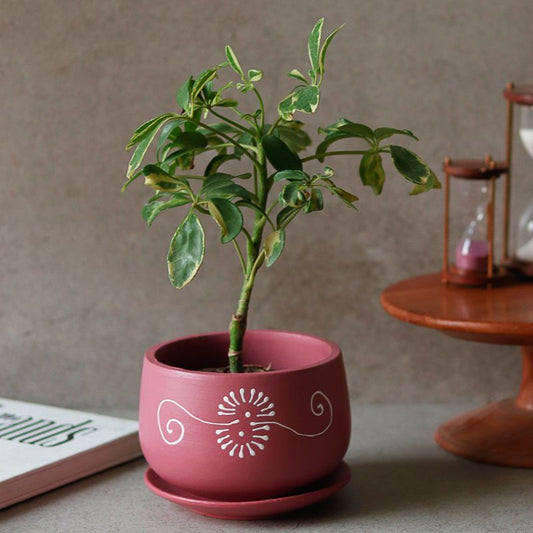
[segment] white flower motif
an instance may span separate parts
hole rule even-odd
[[[264,393],[253,388],[247,391],[242,387],[238,392],[232,391],[223,397],[222,401],[218,406],[218,416],[231,417],[231,426],[215,430],[217,437],[217,442],[222,450],[227,452],[231,457],[235,456],[242,459],[248,454],[253,457],[259,451],[264,450],[265,444],[269,439],[268,433],[272,427],[268,423],[275,415],[274,404]]]

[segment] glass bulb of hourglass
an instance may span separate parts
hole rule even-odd
[[[520,113],[520,119],[519,134],[523,145],[526,150],[533,159],[533,106],[521,106]]]
[[[462,210],[466,218],[464,219],[465,229],[455,249],[455,265],[459,270],[483,272],[487,272],[487,265],[489,254],[489,246],[487,230],[487,207],[489,200],[487,183],[484,181],[471,180],[462,182],[463,193],[462,200]]]
[[[522,261],[533,262],[533,204],[532,202],[519,219],[518,227],[516,257]]]
[[[475,216],[471,221],[468,226],[455,250],[455,263],[456,267],[462,270],[477,271],[487,271],[487,264],[489,253],[489,244],[486,234],[486,205],[479,205],[476,210]]]
[[[517,242],[516,256],[519,260],[527,262],[533,262],[533,202],[531,202],[521,216],[518,223]],[[520,107],[520,113],[519,132],[522,143],[529,155],[533,158],[533,106],[528,106],[524,105]]]

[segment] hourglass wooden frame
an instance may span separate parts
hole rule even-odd
[[[502,239],[502,263],[510,267],[515,271],[528,277],[533,276],[533,263],[522,261],[514,257],[510,256],[509,249],[510,215],[511,193],[511,175],[513,147],[513,139],[514,105],[527,106],[533,106],[533,85],[516,86],[511,82],[507,83],[503,94],[507,104],[505,154],[505,162],[507,169],[504,179],[503,206],[504,214],[503,218]]]
[[[508,174],[508,166],[504,163],[495,161],[488,155],[484,160],[461,160],[453,161],[448,157],[444,160],[443,169],[445,173],[444,208],[444,228],[443,251],[442,282],[475,286],[485,286],[503,278],[504,274],[503,270],[494,263],[494,242],[495,182],[498,177],[503,174]],[[488,182],[489,197],[487,205],[487,233],[488,253],[486,270],[481,271],[461,269],[454,264],[450,264],[449,256],[450,224],[450,185],[452,177],[467,180],[476,180]]]

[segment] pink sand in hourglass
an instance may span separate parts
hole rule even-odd
[[[460,242],[455,251],[455,263],[458,268],[464,270],[486,271],[489,251],[488,241],[471,241],[466,247],[464,241]]]

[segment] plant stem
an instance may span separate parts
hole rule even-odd
[[[268,135],[272,134],[275,129],[281,121],[282,119],[283,118],[279,117],[278,118],[274,124],[272,124],[267,133]]]
[[[243,343],[246,330],[250,298],[253,290],[256,274],[264,261],[264,253],[261,249],[263,231],[267,218],[263,214],[256,212],[251,236],[247,240],[247,259],[244,279],[237,307],[229,325],[229,338],[228,359],[230,372],[243,372]],[[268,194],[267,180],[268,180],[265,154],[258,142],[257,163],[255,167],[256,184],[255,191],[260,209],[264,212]]]
[[[265,109],[263,100],[258,90],[257,90],[254,86],[253,91],[257,97],[260,106],[261,112],[261,118],[260,129],[259,133],[262,134],[262,131],[264,127],[264,123]]]
[[[228,352],[229,370],[234,373],[243,371],[243,359],[242,350],[244,335],[246,331],[248,308],[253,287],[253,283],[251,284],[246,280],[242,288],[237,311],[233,315],[229,327],[229,338],[230,340]]]
[[[254,285],[256,273],[264,262],[264,254],[263,252],[258,255],[245,279],[242,287],[236,312],[233,315],[229,327],[229,339],[230,339],[228,352],[229,368],[230,372],[235,373],[243,371],[243,343],[247,325],[247,319],[250,300]]]
[[[217,112],[212,109],[214,108],[209,108],[209,111],[215,116],[245,133],[249,133],[248,129],[240,124]]]

